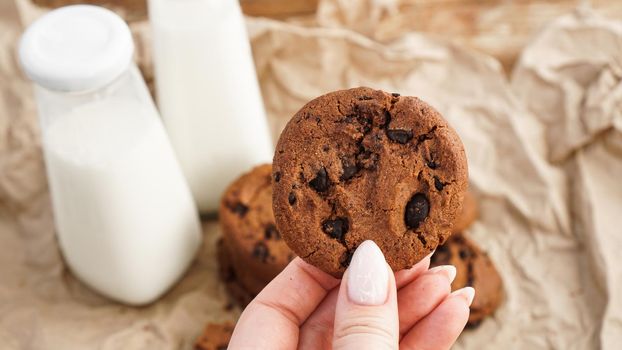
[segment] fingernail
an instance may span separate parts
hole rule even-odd
[[[424,256],[424,259],[431,258],[432,256],[435,252],[435,250],[433,250],[433,251],[429,253],[425,258]]]
[[[450,284],[454,281],[457,272],[455,267],[452,265],[443,265],[432,268],[427,271],[432,274],[440,274],[445,275],[448,279]]]
[[[475,294],[475,289],[471,287],[465,287],[463,288],[455,291],[451,294],[454,296],[462,297],[466,301],[469,306],[472,304]]]
[[[347,286],[347,291],[348,297],[353,303],[361,305],[383,305],[387,299],[388,293],[389,277],[388,268],[383,253],[373,241],[368,240],[359,245],[354,254],[348,269]]]

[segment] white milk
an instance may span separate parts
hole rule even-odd
[[[222,191],[234,178],[254,165],[272,161],[272,146],[245,26],[239,5],[236,0],[149,0],[149,11],[153,29],[155,72],[160,111],[173,145],[200,210],[205,212],[216,211]]]
[[[81,106],[66,114],[55,116],[45,128],[44,148],[46,152],[46,163],[59,241],[68,264],[78,277],[105,295],[129,304],[140,304],[152,301],[166,291],[180,276],[193,258],[200,241],[200,230],[194,204],[163,128],[155,113],[136,100],[120,97],[115,97]]]
[[[50,11],[31,24],[24,33],[19,48],[20,62],[27,76],[36,83],[35,90],[56,228],[61,250],[70,269],[84,282],[108,297],[130,304],[143,304],[151,302],[171,287],[189,265],[200,245],[201,235],[197,209],[151,97],[139,72],[132,60],[134,45],[129,27],[118,15],[101,7],[86,5],[73,5]]]

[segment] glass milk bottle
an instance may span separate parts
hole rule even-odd
[[[149,0],[149,13],[153,31],[155,75],[158,103],[163,120],[199,208],[203,212],[214,212],[218,207],[220,197],[226,186],[241,173],[258,164],[272,161],[273,150],[244,20],[237,0]]]
[[[104,295],[127,304],[144,304],[155,300],[177,281],[193,259],[201,240],[197,210],[182,172],[143,80],[132,60],[134,46],[129,28],[117,15],[98,6],[77,5],[57,9],[45,15],[30,26],[23,35],[19,51],[23,71],[34,81],[43,140],[44,154],[59,244],[67,264],[78,278]]]

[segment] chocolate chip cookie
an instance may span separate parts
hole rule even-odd
[[[224,248],[235,273],[237,282],[241,285],[252,295],[258,294],[295,256],[282,239],[279,231],[276,227],[272,207],[272,192],[271,165],[267,164],[256,167],[233,182],[224,193],[219,210],[219,218],[223,234]]]
[[[457,134],[436,110],[419,99],[362,87],[329,93],[311,101],[293,116],[280,136],[273,163],[273,203],[277,226],[290,248],[308,262],[337,277],[341,276],[347,266],[356,247],[366,239],[374,240],[382,250],[390,266],[396,271],[412,266],[449,237],[455,220],[460,213],[463,197],[467,187],[467,163],[463,146]]]
[[[208,323],[202,335],[198,339],[195,345],[195,350],[226,350],[230,341],[235,326],[231,323],[224,323],[220,324],[214,323]]]
[[[474,287],[476,291],[474,300],[470,308],[471,310],[468,322],[469,326],[473,327],[477,325],[486,317],[494,312],[501,302],[503,295],[503,290],[501,278],[489,256],[484,252],[470,239],[462,233],[452,235],[444,245],[438,247],[431,259],[431,266],[445,265],[449,264],[455,266],[457,270],[457,274],[452,284],[452,290],[456,290],[468,286]]]
[[[236,272],[231,261],[231,256],[230,254],[224,245],[224,241],[220,239],[217,244],[217,258],[219,265],[219,274],[222,281],[223,281],[227,291],[229,299],[236,304],[245,307],[253,300],[257,293],[252,293],[239,282],[237,276]],[[251,282],[251,289],[255,290],[263,288],[260,281],[247,281],[247,284]]]
[[[474,194],[468,190],[464,197],[461,214],[458,217],[453,227],[452,232],[455,233],[463,232],[466,229],[476,220],[479,214],[479,210],[477,201]]]

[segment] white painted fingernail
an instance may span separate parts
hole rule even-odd
[[[450,293],[454,296],[462,297],[466,301],[469,306],[472,304],[475,294],[475,289],[472,287],[464,287],[464,288],[457,290],[452,293]]]
[[[388,295],[389,279],[388,268],[383,253],[373,241],[368,240],[360,244],[353,255],[347,274],[347,292],[349,300],[354,303],[360,305],[381,305],[385,303]]]
[[[433,251],[429,253],[425,258],[424,256],[424,259],[429,258],[433,257],[432,256],[435,252],[435,250],[433,250]]]
[[[457,272],[455,267],[451,265],[442,265],[430,269],[429,268],[428,273],[435,274],[440,274],[445,275],[448,279],[450,284],[454,281]]]

